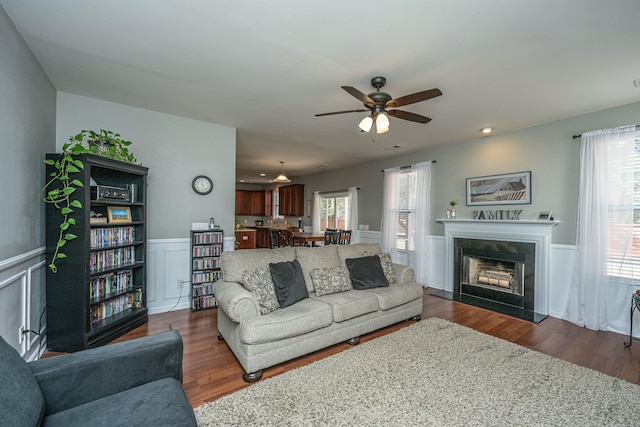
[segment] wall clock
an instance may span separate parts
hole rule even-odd
[[[192,187],[195,192],[200,195],[204,195],[208,194],[212,191],[213,187],[213,181],[209,177],[202,175],[198,175],[193,179],[192,183]]]

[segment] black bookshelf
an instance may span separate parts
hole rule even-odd
[[[148,321],[146,299],[146,196],[147,168],[94,155],[85,154],[77,157],[84,163],[84,169],[76,176],[85,186],[76,197],[84,207],[73,215],[77,224],[68,230],[79,237],[65,243],[64,252],[68,257],[56,260],[57,270],[55,274],[47,268],[46,285],[47,346],[50,350],[70,352],[105,344]],[[46,254],[48,263],[54,251],[58,240],[61,215],[53,206],[46,205]],[[91,183],[123,189],[132,184],[136,189],[134,199],[109,199],[95,200],[97,194],[91,192]],[[108,218],[107,207],[127,207],[131,213],[131,221],[120,223],[93,223],[90,215],[92,211]],[[47,159],[58,159],[60,154],[48,154]],[[47,178],[54,170],[52,166],[47,166]]]
[[[222,274],[220,266],[220,258],[223,248],[223,231],[218,229],[212,230],[191,230],[191,307],[192,311],[196,311],[209,309],[217,307],[217,302],[212,290],[213,283],[221,278]]]

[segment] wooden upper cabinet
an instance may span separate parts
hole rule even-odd
[[[235,197],[235,215],[265,216],[265,191],[236,190]]]
[[[236,190],[235,197],[235,215],[250,215],[251,203],[250,195],[248,191],[244,190]]]
[[[265,216],[264,202],[265,204],[265,191],[250,191],[250,215],[257,216]]]
[[[272,217],[273,213],[273,191],[271,190],[265,190],[264,193],[264,216]]]
[[[279,214],[283,216],[293,216],[300,217],[304,216],[304,185],[300,184],[295,184],[293,185],[279,187],[278,191],[279,193]]]

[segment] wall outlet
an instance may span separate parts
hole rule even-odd
[[[186,281],[180,280],[177,281],[178,289],[183,289],[185,282]]]
[[[364,228],[367,232],[369,230],[369,226],[367,223],[365,226],[364,224]]]
[[[365,228],[364,224],[359,224],[358,227],[359,230],[363,230],[365,229],[364,226]]]
[[[22,344],[24,339],[25,332],[25,328],[24,325],[19,327],[19,336],[18,341],[19,339],[19,344]]]

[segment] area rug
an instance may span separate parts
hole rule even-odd
[[[640,386],[554,358],[441,319],[431,318],[292,371],[259,382],[247,388],[194,409],[200,426],[467,426],[477,425],[498,426],[528,425],[541,426],[606,426],[639,425],[637,411],[640,406]]]

